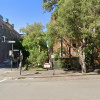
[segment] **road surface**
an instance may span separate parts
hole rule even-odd
[[[23,79],[11,78],[5,80],[1,82],[0,83],[0,100],[100,100],[100,76],[98,75],[89,75],[85,76],[72,76],[64,77],[40,78],[27,78]]]

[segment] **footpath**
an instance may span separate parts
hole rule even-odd
[[[28,78],[42,78],[57,77],[62,77],[75,76],[90,75],[98,75],[97,70],[96,70],[92,72],[86,73],[84,74],[78,71],[66,71],[62,69],[57,70],[59,69],[53,70],[46,70],[46,69],[41,71],[39,70],[32,70],[34,69],[30,70],[22,70],[21,72],[21,76],[20,73],[20,69],[14,68],[16,69],[12,69],[12,71],[9,71],[5,73],[6,75],[6,77],[19,78],[17,79]]]

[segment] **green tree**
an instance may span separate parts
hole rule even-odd
[[[77,49],[79,50],[80,62],[82,68],[82,72],[86,72],[86,63],[85,58],[86,60],[85,54],[86,56],[85,52],[85,48],[89,46],[87,45],[92,45],[92,43],[96,44],[96,41],[97,41],[98,41],[98,37],[100,32],[99,30],[100,26],[100,1],[98,0],[93,1],[95,0],[65,0],[64,3],[62,3],[59,9],[58,13],[58,17],[56,21],[59,27],[58,30],[59,34],[63,35],[61,36],[66,36],[70,38],[71,38],[75,37],[76,41],[81,41],[81,44],[79,48]],[[89,42],[91,40],[93,40],[94,41]],[[96,40],[95,42],[94,40]]]
[[[80,59],[80,63],[82,68],[82,72],[86,72],[86,62],[89,57],[88,55],[90,54],[91,60],[92,63],[93,61],[93,54],[95,54],[94,51],[94,47],[99,48],[100,46],[99,38],[100,28],[100,0],[66,0],[44,0],[43,7],[45,10],[50,11],[55,7],[55,3],[57,5],[54,12],[53,12],[51,17],[53,21],[54,19],[55,21],[56,22],[51,22],[47,24],[47,30],[49,42],[49,46],[50,44],[51,48],[56,41],[54,40],[58,40],[56,38],[67,36],[70,39],[68,40],[75,38],[77,42],[81,43],[80,47],[78,48]]]
[[[48,45],[50,49],[53,49],[53,46],[56,41],[57,43],[59,38],[56,28],[56,24],[55,26],[56,22],[49,22],[47,25],[47,32],[46,33],[48,41]]]
[[[54,6],[56,6],[58,1],[60,0],[43,0],[43,4],[42,8],[46,10],[45,11],[51,12],[49,11],[53,10]]]
[[[50,12],[51,11],[56,7],[58,8],[59,6],[59,4],[60,6],[63,1],[64,3],[64,0],[43,0],[43,3],[42,8],[46,11]]]
[[[15,38],[14,41],[15,39],[14,49],[22,50],[23,55],[23,59],[26,60],[26,59],[29,55],[29,52],[25,50],[25,49],[22,44],[22,40],[23,42],[22,38],[21,40],[19,40]],[[17,54],[18,56],[18,52],[14,52]]]
[[[21,28],[20,31],[24,33],[22,45],[24,46],[27,51],[29,51],[29,55],[30,54],[28,58],[27,59],[28,65],[30,63],[32,65],[42,64],[46,62],[44,61],[46,61],[48,57],[47,55],[47,51],[46,36],[44,32],[43,34],[43,27],[41,23],[35,23],[31,25],[27,25],[27,27],[25,28]]]

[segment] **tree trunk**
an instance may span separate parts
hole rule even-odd
[[[62,40],[62,36],[61,39],[61,45],[60,43],[61,50],[61,55],[60,55],[62,58],[63,54],[63,47]]]
[[[83,48],[82,60],[82,73],[86,73],[86,67],[85,56],[85,52]]]
[[[82,70],[82,73],[86,73],[86,68],[85,55],[85,47],[83,45],[85,44],[85,40],[83,38],[82,45],[79,49],[79,62],[81,66]]]
[[[71,63],[71,38],[69,41],[69,53],[70,65]]]

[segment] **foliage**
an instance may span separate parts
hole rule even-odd
[[[85,41],[81,41],[82,55],[83,56],[85,51],[86,58],[86,60],[85,57],[82,57],[82,63],[81,63],[82,65],[85,64],[85,59],[86,61],[88,59],[87,63],[88,63],[92,60],[91,62],[93,62],[93,60],[94,50],[93,50],[96,45],[99,45],[97,44],[96,44],[99,38],[98,35],[99,37],[100,30],[99,32],[100,24],[100,1],[98,0],[93,1],[95,0],[65,0],[64,3],[62,3],[58,10],[58,16],[56,21],[58,26],[59,32],[60,35],[69,37],[70,39],[70,36],[73,40],[73,36],[78,42],[79,39],[83,39]],[[90,44],[94,43],[93,44],[95,45],[91,45],[91,48],[90,48],[89,47]],[[88,50],[87,51],[87,52],[84,50],[86,49]],[[92,51],[91,55],[90,52],[90,51]],[[88,58],[92,58],[90,60]],[[89,48],[90,49],[88,49],[86,48]],[[90,57],[89,55],[90,53]]]
[[[54,7],[57,6],[57,2],[61,0],[43,0],[43,4],[42,8],[46,10],[45,11],[51,12],[49,11],[53,10]]]
[[[14,41],[15,41],[14,48],[15,49],[22,50],[24,61],[26,58],[27,56],[28,58],[29,53],[30,52],[26,51],[22,44],[22,41],[24,40],[19,40],[15,38]],[[17,53],[18,53],[18,52],[17,51]]]
[[[60,36],[58,35],[56,27],[56,22],[49,22],[47,25],[47,33],[46,31],[48,42],[49,48],[52,49],[54,43],[59,41]]]
[[[55,59],[59,57],[59,55],[61,52],[61,48],[59,48],[55,54],[54,52],[54,57]],[[66,51],[64,47],[62,47],[62,50],[63,54],[66,54]]]
[[[54,4],[52,4],[54,0],[45,0],[44,6],[45,4],[48,4],[50,9],[51,6],[51,9],[49,10],[50,12],[55,3],[59,6],[57,8],[56,6],[54,13],[52,15],[52,20],[49,24],[48,22],[47,28],[48,38],[50,47],[52,47],[55,42],[59,41],[59,38],[66,36],[71,39],[75,38],[78,43],[80,39],[81,44],[82,56],[86,55],[86,56],[86,59],[90,58],[87,56],[88,54],[93,55],[89,57],[92,57],[95,53],[94,52],[94,47],[100,47],[100,41],[99,43],[100,37],[100,0],[67,0],[62,0],[57,2],[57,0],[56,1]],[[85,65],[85,63],[84,59],[82,59],[82,61]],[[46,8],[46,6],[43,7],[48,10],[48,8]],[[92,52],[92,53],[89,52],[93,51]],[[93,45],[90,44],[95,44]],[[91,45],[91,47],[89,46],[90,45]],[[84,58],[85,58],[85,57],[81,57]],[[87,53],[86,51],[87,49]],[[49,5],[50,4],[52,5]],[[56,21],[53,21],[54,20]]]
[[[41,51],[40,55],[38,56],[37,61],[39,64],[44,64],[47,59],[48,59],[47,52]]]
[[[44,67],[40,65],[38,66],[34,66],[34,69],[39,70],[45,70],[42,68]]]
[[[43,0],[43,4],[42,8],[46,11],[50,12],[51,11],[55,8],[59,8],[59,6],[65,1],[63,0]]]
[[[59,57],[58,62],[58,68],[66,68],[68,66],[65,60],[61,58],[61,60]]]
[[[93,62],[95,61],[92,61],[98,57],[98,52],[94,49],[96,46],[95,42],[93,43],[87,44],[89,45],[85,47],[85,51],[86,59],[86,65],[89,66],[93,65],[94,63]],[[97,48],[96,47],[96,49],[97,49]]]
[[[42,68],[44,67],[40,65],[38,66],[31,66],[27,69],[31,70],[29,69],[41,70],[45,70]]]
[[[27,27],[25,28],[21,28],[20,31],[24,33],[22,45],[24,46],[27,51],[29,51],[29,57],[27,59],[28,65],[30,63],[31,65],[35,65],[39,64],[37,63],[42,64],[46,61],[47,57],[47,51],[46,36],[44,32],[43,34],[43,27],[41,23],[35,23],[31,25],[27,25]]]
[[[59,48],[55,54],[54,52],[54,57],[55,59],[58,58],[60,51],[61,53],[61,48]]]
[[[34,66],[25,64],[25,70],[29,70],[33,69],[38,70],[44,70],[43,66],[41,65]]]

